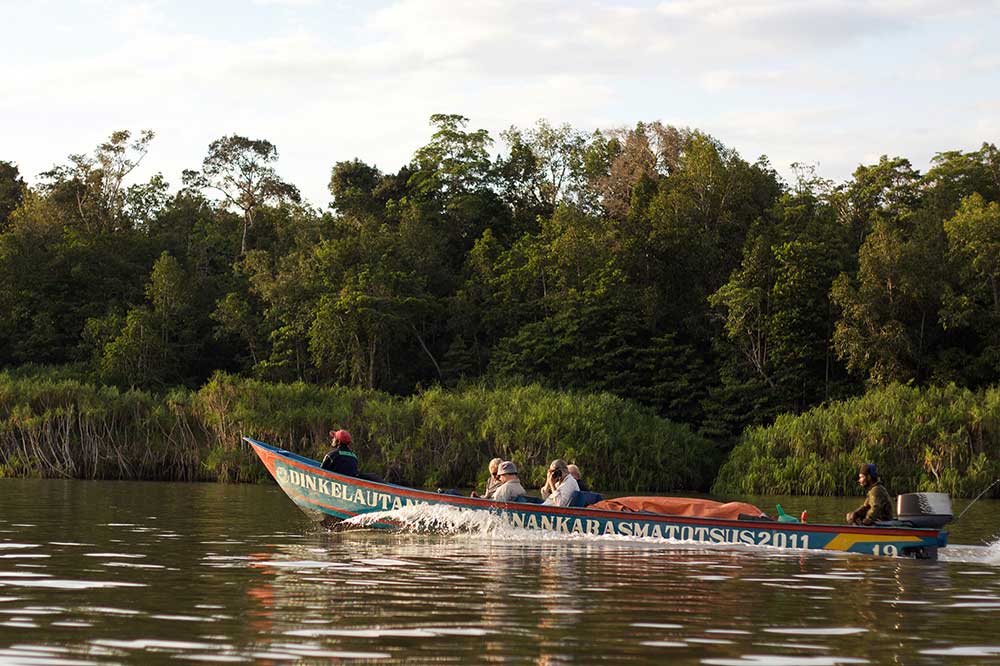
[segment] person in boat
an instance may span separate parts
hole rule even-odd
[[[498,466],[497,475],[501,484],[496,489],[491,499],[500,502],[506,502],[515,501],[519,496],[527,495],[519,479],[516,466],[512,461],[504,461]]]
[[[858,482],[867,492],[865,502],[857,509],[847,514],[846,519],[849,524],[870,526],[879,521],[887,521],[893,519],[892,503],[888,492],[880,480],[874,464],[866,463],[860,466],[858,477]]]
[[[549,465],[545,487],[553,488],[552,492],[545,498],[543,504],[563,507],[570,506],[574,495],[579,489],[577,481],[569,472],[567,463],[561,459],[556,459]]]
[[[589,488],[585,481],[582,480],[578,466],[574,464],[567,464],[567,468],[570,475],[576,480],[580,491],[589,491]],[[543,499],[545,499],[554,492],[555,488],[551,484],[551,477],[546,479],[546,484],[540,489],[540,493]]]
[[[358,458],[351,449],[352,437],[347,430],[340,429],[330,432],[332,450],[325,456],[321,464],[322,469],[348,476],[357,477],[359,473]]]
[[[546,483],[539,489],[540,495],[543,500],[547,499],[555,490],[554,486],[552,486],[551,475],[547,474]]]
[[[553,484],[551,475],[547,474],[546,482],[540,489],[540,494],[543,500],[548,498],[555,490],[555,485]],[[571,468],[569,464],[567,464],[567,469]]]
[[[500,458],[493,458],[489,463],[489,471],[490,477],[487,483],[485,493],[481,496],[477,494],[474,489],[470,495],[473,497],[480,497],[488,499],[492,499],[496,490],[501,484],[498,474],[498,469],[503,460]]]

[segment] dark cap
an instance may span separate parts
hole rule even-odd
[[[860,465],[859,474],[867,475],[873,479],[877,479],[878,475],[875,464],[871,463],[864,463]]]

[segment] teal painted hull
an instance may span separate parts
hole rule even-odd
[[[344,476],[324,470],[314,461],[252,439],[245,437],[283,491],[311,518],[328,524],[361,515],[395,511],[418,505],[443,505],[476,512],[488,512],[514,527],[565,534],[611,535],[628,538],[660,538],[714,546],[771,547],[802,550],[840,551],[872,555],[935,558],[938,549],[947,545],[947,532],[935,529],[900,527],[870,527],[729,520],[710,518],[610,511],[585,508],[566,508],[524,503],[500,503],[483,499],[442,494]],[[389,516],[374,516],[365,526],[386,529],[399,529],[400,525]]]

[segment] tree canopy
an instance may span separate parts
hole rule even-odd
[[[37,363],[74,364],[106,383],[155,389],[202,384],[216,369],[270,381],[304,381],[408,394],[420,388],[479,380],[607,392],[643,403],[663,415],[725,440],[782,412],[800,413],[825,401],[893,383],[987,387],[1000,379],[1000,152],[989,142],[976,151],[944,151],[923,174],[902,156],[860,166],[844,184],[821,180],[808,166],[796,165],[797,183],[785,183],[764,157],[751,162],[704,131],[649,122],[608,130],[584,131],[542,120],[528,128],[512,127],[495,138],[460,115],[438,114],[430,118],[429,138],[398,171],[388,173],[360,159],[330,159],[330,208],[325,212],[303,205],[297,187],[278,176],[278,148],[267,140],[230,135],[211,142],[198,170],[185,171],[183,188],[173,192],[160,174],[138,181],[136,166],[155,157],[154,132],[117,131],[88,154],[79,154],[45,172],[37,185],[27,186],[13,162],[0,162],[0,367]]]

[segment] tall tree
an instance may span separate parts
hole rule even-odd
[[[429,142],[416,151],[408,170],[407,193],[398,210],[399,217],[414,224],[431,226],[445,241],[447,252],[438,258],[455,274],[460,270],[468,251],[488,227],[499,237],[510,238],[511,212],[496,192],[496,170],[488,151],[493,141],[486,129],[467,131],[468,118],[451,114],[434,114],[430,123],[437,128]]]
[[[731,274],[729,281],[710,297],[710,302],[723,314],[726,337],[740,353],[750,371],[772,394],[772,399],[784,409],[800,410],[828,397],[833,376],[830,355],[831,340],[834,321],[829,294],[834,279],[848,264],[847,239],[830,206],[824,204],[810,191],[783,196],[766,220],[762,220],[748,237],[741,266]]]
[[[584,181],[583,160],[587,139],[586,135],[567,124],[555,127],[544,120],[539,120],[532,128],[525,130],[513,127],[500,134],[511,150],[509,159],[501,160],[500,169],[503,186],[507,193],[507,199],[536,210],[541,214],[550,214],[561,201],[573,199]]]
[[[981,290],[984,304],[995,316],[1000,316],[1000,203],[995,201],[987,203],[981,195],[974,194],[964,200],[957,214],[945,222],[944,228],[948,236],[950,252],[962,265],[967,288]]]
[[[270,141],[260,139],[256,140],[237,135],[221,137],[211,143],[200,172],[185,170],[183,177],[185,185],[200,189],[210,189],[220,193],[227,205],[235,206],[243,215],[243,227],[240,254],[246,253],[248,231],[252,226],[261,207],[268,203],[283,200],[299,202],[301,198],[298,189],[278,176],[274,166],[278,159],[278,150]]]
[[[355,160],[337,162],[333,167],[328,189],[334,198],[332,206],[341,216],[349,217],[359,221],[375,216],[384,211],[386,201],[378,196],[376,191],[384,178],[377,168],[355,159]]]
[[[59,297],[60,283],[66,274],[64,260],[60,251],[63,229],[55,206],[43,196],[29,192],[22,204],[12,215],[9,228],[0,235],[0,351],[0,364],[38,362],[61,362],[66,360],[62,353],[68,344],[67,337],[76,333],[58,328],[56,316],[62,303]]]
[[[995,201],[987,203],[980,195],[974,194],[963,200],[956,214],[943,224],[948,238],[948,252],[955,270],[956,285],[945,288],[941,321],[946,330],[955,331],[970,330],[973,334],[972,340],[964,340],[959,351],[964,357],[963,373],[973,385],[995,383],[1000,367],[1000,205]]]
[[[933,362],[943,333],[938,319],[942,295],[947,278],[944,233],[939,220],[931,215],[922,213],[907,217],[904,221],[878,219],[862,245],[859,254],[859,266],[856,278],[844,272],[834,281],[832,299],[842,312],[834,333],[834,344],[839,357],[847,363],[848,368],[876,386],[893,382],[926,381],[933,371]]]
[[[436,129],[430,142],[416,151],[413,160],[416,170],[410,178],[410,185],[420,194],[441,193],[452,196],[474,192],[489,186],[492,179],[492,165],[488,150],[493,141],[486,130],[482,129],[469,132],[465,130],[469,119],[458,114],[433,114],[429,120]]]
[[[57,166],[41,175],[45,180],[43,189],[57,205],[61,206],[69,218],[88,232],[110,232],[131,229],[135,222],[129,214],[128,203],[146,198],[137,191],[129,193],[130,188],[126,186],[126,179],[140,164],[147,155],[150,143],[155,136],[153,130],[144,130],[134,139],[128,130],[119,130],[112,133],[108,140],[98,146],[92,155],[82,154],[69,155],[70,164]],[[165,191],[166,184],[158,174],[145,189],[150,192]]]
[[[26,186],[15,164],[5,161],[0,161],[0,234],[7,228],[10,216],[23,200]]]
[[[833,198],[833,203],[839,210],[842,222],[851,230],[852,246],[857,249],[878,220],[894,220],[897,224],[902,223],[921,206],[921,176],[907,159],[899,157],[889,158],[884,154],[876,164],[859,166],[853,174],[851,181],[838,188]]]
[[[984,199],[993,201],[1000,200],[1000,151],[992,144],[984,143],[978,151],[967,152],[959,151],[948,151],[939,153],[932,158],[932,167],[923,178],[922,185],[928,205],[938,214],[946,218],[955,214],[964,199],[973,194],[980,194]]]
[[[113,313],[104,321],[91,321],[89,325],[100,345],[98,351],[100,372],[104,379],[123,386],[159,387],[186,383],[193,371],[193,364],[197,358],[198,332],[193,323],[196,290],[187,274],[174,257],[164,251],[154,264],[145,287],[147,303],[131,308],[123,318]],[[98,337],[102,331],[109,337],[102,341]],[[120,328],[114,330],[113,324],[118,324]]]
[[[591,175],[591,186],[598,194],[602,206],[609,216],[620,218],[626,216],[632,204],[633,192],[645,181],[655,180],[659,174],[657,170],[657,158],[650,131],[645,123],[638,123],[635,128],[628,130],[619,130],[612,133],[613,140],[608,143],[608,153],[611,158],[606,166],[606,171],[598,172]]]

